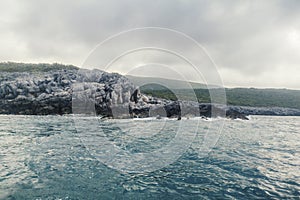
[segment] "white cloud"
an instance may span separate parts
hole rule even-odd
[[[125,0],[121,1],[113,0],[89,0],[85,1],[57,0],[48,1],[44,0],[32,0],[24,1],[13,0],[0,2],[0,61],[53,62],[71,63],[79,66],[88,54],[97,44],[113,34],[136,27],[155,26],[170,28],[186,33],[205,46],[218,65],[224,82],[231,86],[268,87],[275,87],[300,88],[298,71],[300,64],[300,1],[293,0],[262,1],[258,0],[250,1],[245,0],[241,1],[224,0],[220,1],[200,0],[177,0],[153,1]]]

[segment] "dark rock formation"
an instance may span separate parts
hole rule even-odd
[[[246,115],[239,112],[235,110],[229,109],[226,111],[226,117],[232,119],[238,119],[249,120],[246,116]]]
[[[300,116],[300,110],[298,109],[289,108],[275,107],[255,107],[237,106],[229,106],[228,109],[235,111],[244,115],[261,115],[280,116]]]
[[[140,93],[139,89],[136,89],[133,93],[130,98],[130,101],[133,102],[138,103],[138,99],[140,98]]]

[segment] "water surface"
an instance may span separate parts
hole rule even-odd
[[[91,149],[84,137],[89,138],[93,137],[96,142],[98,137],[89,134],[101,129],[107,138],[119,148],[131,153],[152,152],[167,145],[178,133],[178,128],[188,135],[193,133],[195,123],[192,119],[179,121],[173,120],[102,120],[95,118],[83,118],[86,135],[78,132],[73,116],[24,116],[0,115],[0,199],[280,199],[284,198],[299,199],[300,193],[300,118],[294,117],[276,117],[252,116],[250,121],[230,120],[225,120],[222,133],[217,143],[207,156],[203,156],[199,150],[203,144],[203,139],[208,130],[214,130],[214,121],[199,120],[199,126],[192,144],[185,149],[175,162],[151,172],[137,173],[123,173],[104,164],[96,158],[97,148]],[[91,122],[97,120],[99,127],[92,126]],[[108,153],[102,156],[112,156]]]

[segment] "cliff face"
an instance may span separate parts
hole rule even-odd
[[[167,105],[173,105],[171,101],[165,100],[159,100],[155,98],[147,97],[139,93],[131,82],[125,77],[115,73],[109,73],[98,70],[59,70],[50,72],[34,73],[17,72],[15,73],[2,72],[0,76],[0,114],[13,114],[36,115],[63,114],[72,114],[70,113],[80,114],[95,113],[107,117],[125,118],[132,117],[150,117],[149,111],[153,107],[152,116],[159,113],[155,112]],[[165,115],[169,117],[179,115],[179,109],[177,108],[176,112],[170,113],[172,109]]]
[[[74,89],[77,95],[82,89],[82,92],[90,92],[89,96],[101,105],[97,112],[106,115],[108,115],[107,107],[113,104],[127,102],[134,87],[126,78],[118,74],[112,74],[97,70],[88,71],[88,70],[81,71],[75,70],[57,70],[59,71],[54,71],[39,73],[1,73],[0,80],[0,114],[39,114],[43,115],[52,114],[68,114],[72,113],[72,94]],[[84,88],[77,88],[80,86]]]

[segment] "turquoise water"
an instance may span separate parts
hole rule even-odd
[[[286,198],[299,200],[300,192],[300,118],[294,117],[274,117],[252,116],[250,121],[230,120],[203,120],[185,119],[180,121],[174,120],[102,120],[91,117],[81,117],[78,123],[73,116],[14,116],[0,115],[0,199],[281,199]],[[130,160],[132,155],[142,154],[149,155],[156,150],[165,147],[178,135],[182,135],[186,133],[186,137],[178,137],[178,141],[165,150],[173,150],[155,160],[155,153],[153,158],[142,160]],[[101,143],[103,136],[110,142],[123,151],[117,152],[130,152],[117,158],[113,148],[106,152]],[[205,137],[208,133],[215,136],[205,142]],[[225,123],[220,136],[218,128]],[[148,159],[152,162],[145,163]],[[203,153],[203,149],[208,150]],[[129,171],[133,169],[134,173]]]

